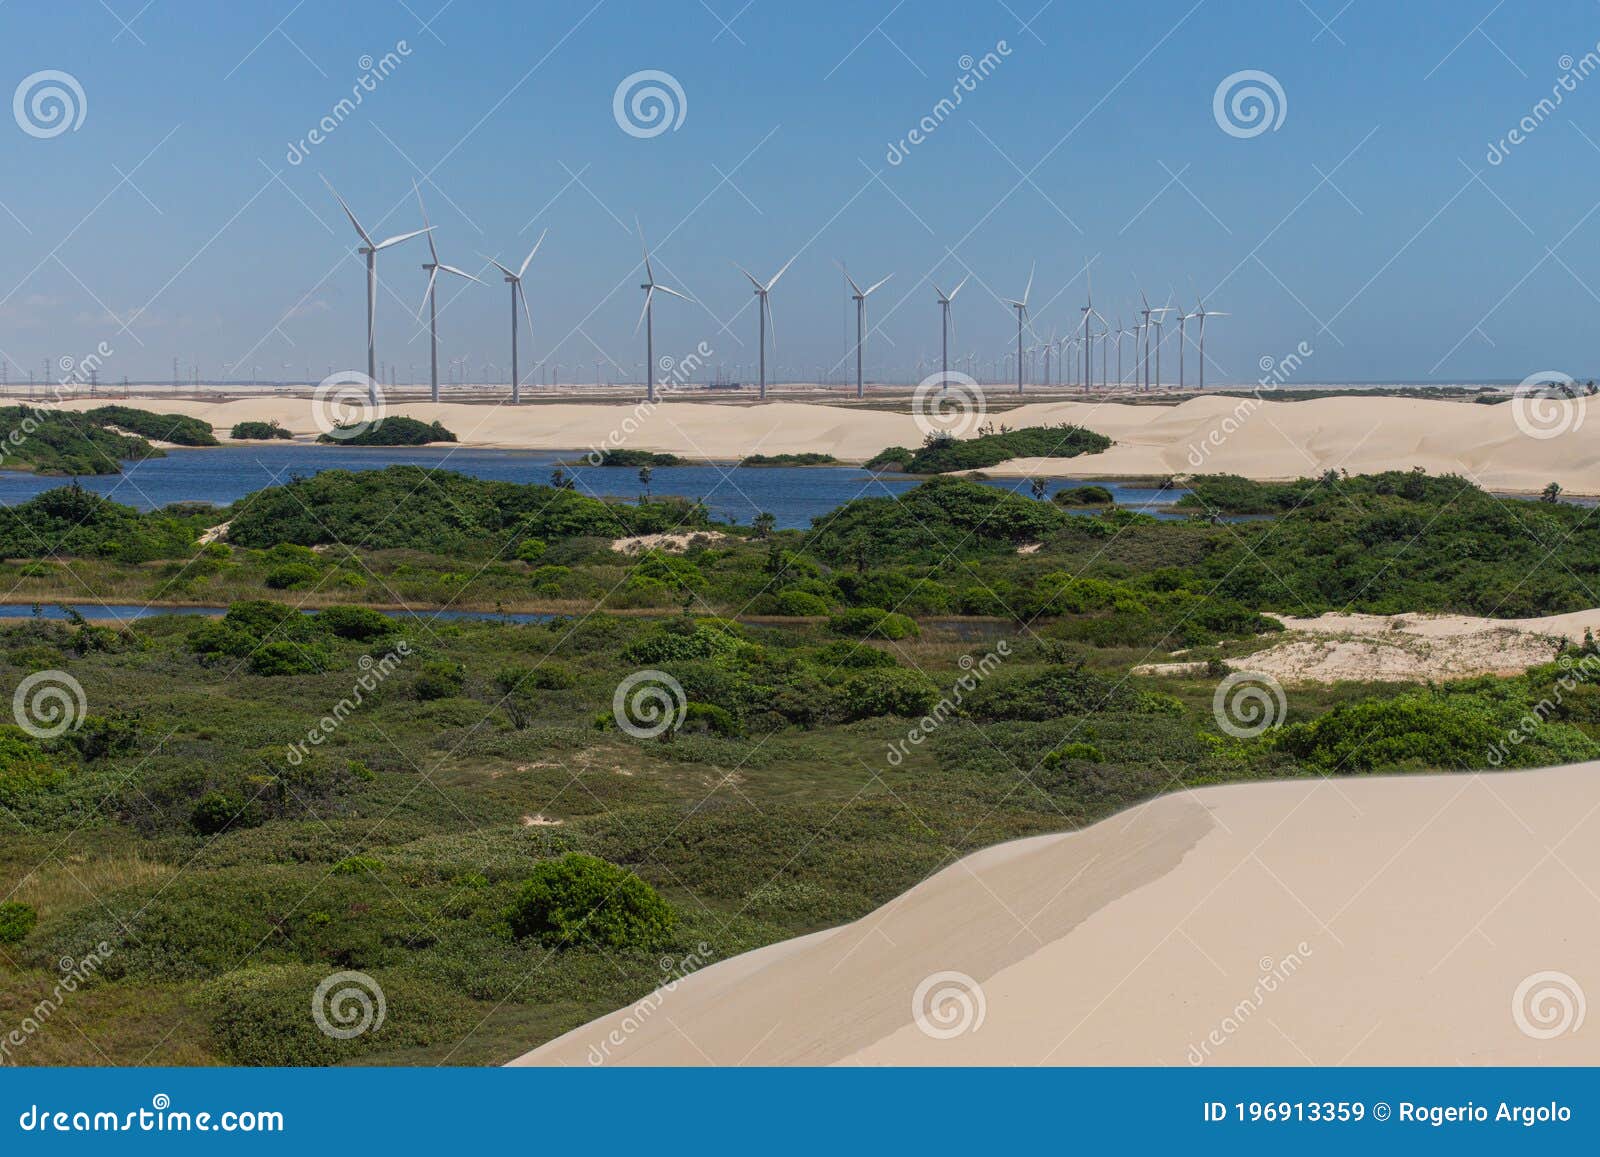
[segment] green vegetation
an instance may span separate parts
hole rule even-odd
[[[23,940],[33,928],[37,921],[37,912],[29,905],[12,901],[0,902],[0,944],[15,944]]]
[[[318,437],[318,443],[332,443],[350,446],[416,446],[442,442],[453,443],[459,439],[439,422],[427,423],[401,415],[387,415],[369,423],[354,423]]]
[[[236,424],[230,432],[230,438],[237,440],[290,440],[294,435],[274,420],[269,422],[247,421]]]
[[[43,410],[21,405],[0,407],[0,468],[61,475],[120,474],[122,461],[164,456],[143,437],[118,434],[71,411]]]
[[[618,950],[638,949],[651,950],[664,946],[678,918],[651,886],[624,868],[590,855],[570,853],[558,859],[539,862],[506,913],[511,932],[516,939],[535,938],[553,949],[587,945]]]
[[[179,414],[160,414],[126,406],[108,405],[85,411],[82,416],[86,421],[102,426],[108,426],[145,439],[193,447],[218,446],[211,424],[199,419]]]
[[[1114,504],[1114,495],[1108,488],[1097,485],[1083,485],[1059,490],[1051,498],[1055,504],[1065,507],[1105,506]]]
[[[738,465],[746,467],[802,466],[837,465],[839,460],[831,454],[811,452],[804,453],[758,454],[750,455],[742,459]]]
[[[582,463],[599,467],[665,467],[689,465],[689,460],[673,454],[638,450],[611,448],[603,451]]]
[[[887,448],[865,464],[872,470],[894,469],[902,473],[929,474],[982,469],[1014,458],[1033,457],[1066,458],[1102,452],[1113,444],[1111,439],[1082,427],[1065,424],[1055,427],[1026,427],[1013,430],[984,427],[976,438],[961,440],[948,435],[930,435],[921,449],[912,452],[900,447]]]

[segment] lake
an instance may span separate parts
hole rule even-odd
[[[329,469],[364,470],[404,464],[454,471],[478,478],[525,483],[548,483],[552,470],[567,460],[581,460],[581,452],[498,450],[455,447],[373,448],[294,444],[168,450],[167,456],[126,464],[122,475],[85,476],[78,481],[87,489],[146,511],[181,501],[201,501],[225,506],[256,490]],[[773,513],[780,528],[809,528],[811,520],[859,497],[892,496],[918,485],[919,479],[891,475],[876,476],[859,467],[742,467],[697,464],[653,469],[650,493],[703,499],[717,518],[747,524],[761,511]],[[642,491],[635,468],[579,466],[565,468],[582,493],[636,500]],[[0,470],[0,505],[15,505],[44,491],[68,484],[66,478]],[[1103,483],[1121,505],[1166,518],[1183,517],[1159,508],[1185,493]],[[1030,484],[1026,479],[996,479],[985,484],[1026,494]],[[1051,479],[1046,493],[1086,484],[1075,480]]]

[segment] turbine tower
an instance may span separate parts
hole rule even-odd
[[[1174,311],[1170,306],[1156,308],[1149,311],[1154,319],[1151,323],[1154,327],[1156,332],[1155,343],[1155,388],[1158,392],[1160,388],[1160,360],[1161,346],[1164,339],[1162,333],[1163,318],[1166,313]]]
[[[1086,288],[1086,305],[1080,308],[1083,315],[1083,337],[1084,357],[1082,381],[1086,390],[1093,387],[1092,363],[1093,345],[1090,326],[1092,318],[1099,318],[1104,324],[1105,320],[1092,306],[1092,276],[1089,264],[1085,263]]]
[[[1198,317],[1198,314],[1184,313],[1181,307],[1177,310],[1179,314],[1180,334],[1180,375],[1179,386],[1180,390],[1185,389],[1185,364],[1186,324],[1187,320]]]
[[[527,303],[522,279],[545,237],[547,229],[540,236],[517,271],[513,272],[493,258],[486,258],[504,274],[504,280],[511,285],[511,372],[512,404],[520,403],[520,380],[518,346],[518,307],[519,301],[527,321],[531,339],[532,333],[531,313]]]
[[[864,309],[866,298],[893,277],[892,273],[862,291],[845,270],[846,279],[853,291],[852,298],[856,304],[857,322],[856,363],[857,376],[857,399],[864,399],[863,355],[864,333]],[[845,269],[841,263],[841,270]]]
[[[1197,312],[1193,315],[1199,319],[1199,389],[1203,391],[1204,387],[1205,358],[1204,351],[1205,321],[1206,317],[1229,316],[1229,314],[1221,311],[1207,311],[1197,294]]]
[[[950,308],[954,298],[970,277],[970,274],[961,279],[950,293],[946,294],[935,284],[933,285],[941,308],[941,343],[942,349],[941,372],[941,389],[948,388],[948,349],[951,320]]]
[[[647,341],[646,371],[647,375],[647,403],[655,403],[653,340],[653,297],[657,291],[688,301],[688,297],[683,293],[655,282],[647,245],[640,225],[636,218],[636,227],[639,231],[647,280],[639,287],[645,291],[645,298],[639,321],[634,329],[636,335],[640,324],[645,324]]]
[[[375,243],[327,179],[322,177],[325,184],[336,199],[361,238],[362,244],[357,250],[365,257],[367,278],[367,375],[369,387],[369,402],[375,407],[378,403],[377,369],[375,342],[376,253],[427,232],[427,228],[398,235]]]
[[[1017,381],[1019,396],[1024,392],[1023,386],[1024,380],[1022,352],[1022,336],[1023,328],[1027,321],[1027,305],[1036,266],[1035,262],[1030,268],[1030,274],[1023,294],[1020,300],[1007,300],[1006,304],[1017,311]]]
[[[437,404],[440,400],[437,350],[436,274],[440,269],[482,285],[476,277],[460,269],[439,262],[439,258],[430,231],[427,236],[430,253],[430,262],[422,266],[429,274],[424,300],[429,312],[430,338],[431,401]],[[414,181],[414,188],[425,225],[430,229],[424,204],[420,195],[420,190]],[[422,309],[419,305],[419,318]]]
[[[766,396],[766,363],[765,358],[767,339],[767,331],[771,317],[769,293],[784,273],[798,256],[797,253],[776,272],[766,284],[762,283],[741,266],[735,265],[750,281],[759,300],[758,311],[760,315],[759,384],[759,397],[764,400]]]

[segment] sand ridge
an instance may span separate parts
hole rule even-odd
[[[690,975],[623,1031],[628,1010],[597,1020],[519,1058],[521,1064],[751,1064],[821,1063],[943,1065],[1038,1064],[1592,1064],[1600,1062],[1600,1025],[1541,1021],[1553,1006],[1539,997],[1555,986],[1572,996],[1600,989],[1600,762],[1510,773],[1292,780],[1206,788],[1159,798],[1079,832],[1006,844],[966,858],[854,924],[763,949]],[[973,981],[965,1004],[945,1003],[946,1019],[915,1016],[912,997],[928,978],[952,972]]]
[[[995,476],[1045,475],[1102,478],[1225,472],[1262,480],[1287,480],[1340,468],[1355,473],[1420,466],[1432,473],[1457,472],[1490,489],[1535,493],[1554,480],[1572,494],[1600,495],[1600,461],[1580,433],[1590,399],[1575,400],[1567,428],[1548,438],[1532,437],[1518,428],[1513,404],[1487,405],[1419,398],[1334,396],[1290,403],[1205,395],[1172,406],[1130,405],[1111,401],[1031,403],[991,416],[995,423],[1016,427],[1074,422],[1108,435],[1118,443],[1102,454],[1069,459],[1019,459],[987,469]],[[811,402],[776,401],[760,404],[720,404],[674,399],[652,408],[636,403],[558,402],[517,407],[490,404],[405,402],[388,411],[443,424],[470,447],[582,451],[612,445],[730,461],[753,453],[824,452],[848,462],[863,462],[890,445],[921,445],[924,431],[911,414]],[[209,402],[157,396],[129,398],[127,404],[164,413],[188,413],[212,423],[223,435],[241,420],[276,421],[301,438],[318,433],[310,399],[269,394]],[[90,409],[102,399],[75,399],[61,404],[72,409]]]

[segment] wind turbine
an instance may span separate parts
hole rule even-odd
[[[1180,377],[1179,386],[1181,391],[1185,386],[1185,328],[1187,320],[1198,317],[1198,314],[1184,313],[1181,307],[1177,310],[1179,314],[1180,334]]]
[[[1140,360],[1142,368],[1142,389],[1148,390],[1150,385],[1149,364],[1149,341],[1151,324],[1150,319],[1152,311],[1148,304],[1148,300],[1141,287],[1139,290],[1143,307],[1138,311],[1142,316],[1142,323],[1137,328],[1143,332],[1144,347],[1142,356]],[[1135,343],[1137,355],[1139,349],[1139,339],[1136,333]]]
[[[1080,308],[1083,315],[1084,374],[1083,379],[1085,389],[1092,387],[1092,363],[1093,345],[1090,328],[1091,318],[1099,318],[1104,324],[1105,320],[1092,306],[1092,275],[1090,265],[1086,262],[1085,266],[1086,286],[1086,305]]]
[[[655,282],[648,251],[642,230],[636,219],[636,227],[639,231],[647,279],[640,287],[645,290],[644,306],[634,332],[637,333],[640,324],[645,324],[647,339],[646,369],[647,373],[647,403],[655,403],[654,379],[655,365],[653,354],[653,296],[658,291],[685,300],[690,300],[685,294]]]
[[[1166,306],[1149,311],[1156,318],[1152,323],[1156,330],[1155,351],[1155,388],[1158,392],[1160,388],[1160,360],[1161,346],[1164,339],[1161,331],[1163,323],[1164,314],[1173,311],[1172,307]]]
[[[1035,262],[1030,268],[1030,275],[1023,294],[1020,300],[1007,300],[1006,304],[1017,311],[1018,390],[1020,396],[1023,392],[1022,332],[1027,320],[1027,305],[1036,266]]]
[[[1204,347],[1205,319],[1209,316],[1229,316],[1229,314],[1221,311],[1207,311],[1197,294],[1198,305],[1196,314],[1192,315],[1199,318],[1199,357],[1200,361],[1199,374],[1199,389],[1203,391],[1205,363]]]
[[[768,294],[783,274],[797,258],[797,253],[776,272],[765,285],[759,281],[741,266],[735,265],[750,281],[759,300],[758,311],[760,315],[759,386],[759,398],[766,399],[766,372],[765,353],[767,329],[771,318],[770,304]]]
[[[518,326],[517,307],[520,299],[523,313],[527,320],[531,338],[532,334],[531,314],[528,307],[522,281],[526,271],[545,238],[546,230],[540,236],[517,271],[513,272],[493,258],[486,258],[504,274],[504,280],[511,285],[511,320],[512,324],[511,369],[512,404],[520,403],[520,379],[518,353]]]
[[[375,407],[378,402],[377,370],[375,348],[376,253],[427,232],[428,228],[397,235],[375,243],[356,218],[351,210],[324,176],[323,181],[338,202],[364,243],[357,250],[365,257],[367,277],[367,373],[369,388],[369,402]]]
[[[1124,384],[1122,353],[1122,345],[1123,335],[1126,331],[1123,326],[1119,315],[1116,327],[1115,336],[1118,355],[1117,361],[1118,369],[1119,387]]]
[[[954,298],[970,277],[970,274],[961,279],[947,295],[935,284],[933,285],[941,308],[941,340],[942,344],[941,377],[941,389],[948,388],[948,345],[951,322],[950,308]]]
[[[1040,344],[1044,354],[1044,384],[1047,388],[1053,384],[1051,369],[1051,355],[1056,343],[1056,332],[1053,328],[1050,338]]]
[[[429,312],[430,336],[431,402],[440,402],[437,350],[436,276],[440,269],[482,285],[476,277],[460,269],[439,262],[439,258],[430,231],[427,236],[430,253],[430,262],[422,266],[429,274],[424,300]],[[424,204],[420,195],[420,190],[414,181],[414,186],[425,225],[430,229]]]
[[[845,270],[846,279],[853,291],[852,298],[856,302],[857,322],[856,363],[857,373],[857,399],[864,398],[863,357],[864,329],[864,307],[866,298],[893,277],[892,273],[862,291]],[[845,269],[841,263],[841,271]]]

